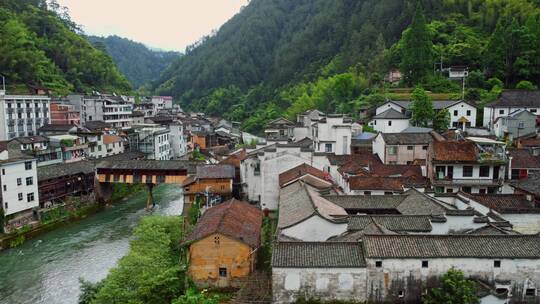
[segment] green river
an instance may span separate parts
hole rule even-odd
[[[20,247],[0,252],[0,304],[36,303],[59,304],[67,303],[71,304],[77,303],[79,292],[79,278],[94,282],[103,279],[120,258],[126,254],[129,248],[129,241],[132,235],[132,231],[142,217],[151,214],[144,210],[146,199],[145,192],[118,203],[106,211],[91,216],[83,220],[37,237],[28,241]],[[183,207],[182,189],[178,186],[161,186],[154,189],[154,197],[157,204],[152,214],[180,215]]]

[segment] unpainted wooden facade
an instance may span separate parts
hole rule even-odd
[[[196,241],[190,245],[188,258],[189,262],[188,273],[190,277],[198,286],[227,287],[238,287],[244,278],[248,277],[254,269],[256,258],[256,250],[247,244],[235,239],[219,233],[214,233],[200,240]]]

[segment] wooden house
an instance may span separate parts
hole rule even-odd
[[[210,206],[214,204],[223,201],[232,197],[233,189],[233,182],[235,175],[235,170],[234,166],[226,164],[219,164],[217,165],[205,165],[197,166],[195,175],[189,176],[183,183],[184,195],[185,203],[193,203],[198,196],[203,198],[203,203]]]
[[[263,213],[257,208],[245,202],[232,199],[224,203],[208,209],[199,220],[191,234],[190,233],[183,243],[189,246],[188,255],[189,266],[188,271],[189,276],[198,286],[211,287],[238,287],[242,281],[250,275],[254,269],[256,260],[256,254],[260,244],[260,237]]]

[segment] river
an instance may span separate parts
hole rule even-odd
[[[94,282],[103,279],[111,268],[115,266],[118,260],[127,253],[132,232],[134,228],[142,217],[151,214],[144,210],[146,199],[145,192],[116,204],[111,208],[80,221],[37,237],[28,241],[20,247],[0,252],[0,304],[34,303],[61,304],[70,304],[77,303],[79,292],[79,278]],[[176,215],[182,214],[183,200],[182,191],[179,186],[157,186],[154,190],[154,197],[157,204],[153,214]]]

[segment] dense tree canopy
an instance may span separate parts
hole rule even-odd
[[[2,0],[0,4],[0,74],[4,75],[8,84],[20,84],[47,87],[60,94],[66,94],[73,91],[82,92],[91,92],[92,90],[126,92],[131,89],[129,83],[117,69],[112,60],[107,54],[93,47],[86,39],[81,36],[77,27],[69,18],[67,12],[54,1],[34,0]]]
[[[103,37],[89,36],[89,40],[93,43],[96,48],[106,51],[112,58],[120,70],[127,78],[136,89],[142,85],[158,79],[163,70],[176,59],[181,55],[175,52],[170,52],[151,50],[144,45],[125,38],[114,36]]]

